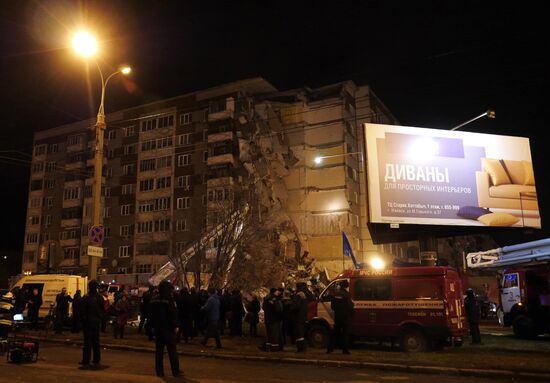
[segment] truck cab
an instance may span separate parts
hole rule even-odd
[[[457,272],[451,268],[436,266],[416,266],[412,267],[397,267],[381,270],[368,269],[350,270],[344,272],[331,281],[320,295],[316,305],[310,305],[308,335],[310,343],[314,346],[323,347],[326,343],[334,322],[331,307],[331,300],[341,281],[347,280],[354,307],[351,330],[351,336],[355,339],[367,339],[389,340],[400,345],[404,351],[424,351],[431,347],[440,347],[448,342],[459,346],[466,331],[461,280]]]

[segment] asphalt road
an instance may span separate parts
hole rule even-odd
[[[81,349],[75,346],[58,346],[42,344],[38,363],[16,365],[6,362],[4,357],[0,358],[0,382],[5,383],[24,382],[35,383],[92,381],[96,383],[131,382],[184,382],[191,383],[244,382],[278,383],[283,382],[355,382],[359,383],[384,382],[434,382],[438,383],[459,382],[484,383],[496,380],[440,375],[408,374],[396,372],[348,368],[328,368],[305,365],[283,364],[263,362],[230,361],[211,358],[202,358],[180,357],[180,361],[185,377],[180,379],[172,378],[166,355],[165,371],[167,378],[156,378],[154,371],[154,355],[150,353],[109,350],[102,350],[103,369],[97,370],[81,370],[77,364],[81,356]]]

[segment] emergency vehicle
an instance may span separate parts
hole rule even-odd
[[[522,338],[531,338],[541,334],[550,332],[550,238],[541,240],[529,242],[482,252],[470,253],[466,256],[468,268],[494,270],[499,273],[500,305],[498,312],[499,320],[503,326],[512,326],[515,335]]]
[[[335,278],[320,295],[316,305],[311,305],[312,309],[308,314],[308,340],[313,347],[324,347],[334,323],[331,307],[331,300],[341,281],[348,280],[349,289],[354,305],[354,312],[350,333],[351,339],[367,339],[389,340],[394,344],[399,344],[403,350],[414,352],[424,351],[432,347],[437,348],[450,343],[460,347],[466,332],[462,285],[458,274],[453,268],[438,266],[414,266],[410,267],[395,267],[381,270],[367,269],[347,270]]]

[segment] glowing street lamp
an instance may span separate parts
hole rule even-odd
[[[454,127],[455,128],[449,129],[452,131],[456,130],[474,121],[483,117],[487,116],[487,118],[492,119],[496,118],[496,113],[494,109],[488,109],[488,110],[481,114],[461,124]]]
[[[369,262],[370,266],[374,269],[376,270],[380,270],[385,268],[385,263],[382,259],[378,257],[373,257]]]
[[[122,67],[105,78],[99,64],[95,61],[97,67],[100,75],[102,88],[101,89],[101,96],[99,108],[97,116],[95,133],[96,135],[94,157],[94,181],[92,193],[93,206],[92,223],[93,227],[101,224],[101,187],[103,159],[104,134],[106,127],[104,107],[105,91],[108,83],[111,78],[120,73],[127,76],[131,71],[131,68],[127,66]],[[73,47],[76,53],[85,58],[92,58],[97,52],[97,40],[88,32],[81,31],[75,34],[73,38]],[[89,262],[88,279],[95,280],[97,276],[97,258],[93,256],[89,256]]]

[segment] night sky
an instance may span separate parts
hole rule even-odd
[[[106,112],[250,77],[262,76],[280,89],[308,86],[316,87],[344,80],[370,85],[403,125],[448,129],[491,108],[497,109],[497,120],[480,120],[463,129],[470,131],[528,136],[531,140],[543,224],[550,222],[548,144],[545,140],[548,123],[543,106],[543,95],[548,88],[549,62],[544,57],[549,52],[547,20],[542,2],[436,1],[293,1],[289,2],[243,1],[3,1],[0,10],[0,74],[1,82],[0,173],[2,177],[2,249],[22,250],[29,170],[24,153],[31,154],[33,132],[93,116],[97,111],[99,79],[93,66],[89,76],[83,61],[73,55],[68,46],[69,35],[81,24],[100,35],[102,54],[100,62],[105,72],[126,62],[135,70],[130,80],[116,79],[109,86],[106,102]],[[548,227],[534,235],[549,235]],[[518,241],[534,239],[528,236]]]

